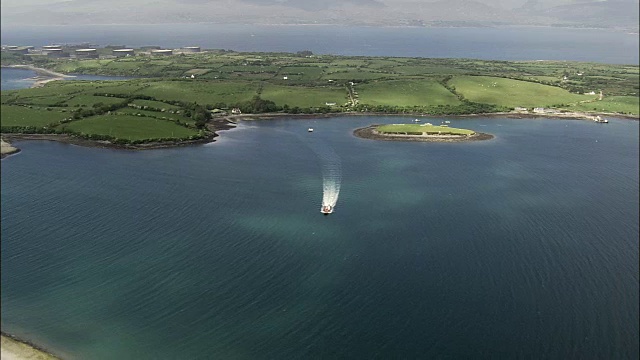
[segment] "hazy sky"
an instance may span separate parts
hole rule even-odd
[[[384,25],[410,25],[431,24],[437,22],[465,22],[555,25],[562,24],[632,27],[638,27],[638,0],[417,0],[1,0],[1,19],[3,23],[78,24],[197,22],[242,23],[330,23]]]

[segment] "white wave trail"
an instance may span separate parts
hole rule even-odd
[[[303,140],[320,159],[323,179],[323,193],[322,206],[328,206],[335,207],[339,196],[342,179],[342,170],[340,158],[330,146],[321,140],[320,136],[311,136],[308,138]]]
[[[322,161],[323,185],[323,194],[322,205],[334,207],[336,205],[339,196],[342,178],[341,164],[340,159],[331,148],[327,148],[325,156],[320,156]]]

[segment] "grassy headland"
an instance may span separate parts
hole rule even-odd
[[[554,109],[556,114],[570,112],[614,114],[639,117],[639,66],[555,61],[490,61],[463,59],[442,59],[342,56],[281,53],[242,53],[218,50],[158,57],[137,48],[134,56],[114,58],[100,48],[101,59],[58,59],[36,54],[24,55],[2,53],[2,65],[23,65],[36,66],[58,73],[134,76],[139,78],[125,81],[54,81],[37,88],[1,92],[1,133],[64,134],[108,143],[132,146],[143,144],[211,140],[216,130],[225,129],[226,118],[235,108],[245,114],[308,114],[355,113],[445,115],[484,114],[518,110],[520,114],[533,113],[533,108]]]

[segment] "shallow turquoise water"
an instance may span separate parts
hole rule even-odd
[[[612,119],[608,125],[572,120],[452,119],[450,124],[496,134],[495,140],[460,144],[379,142],[352,137],[352,129],[374,123],[412,121],[408,118],[339,117],[313,120],[288,119],[242,123],[238,129],[224,132],[217,142],[201,146],[139,152],[85,148],[51,142],[17,142],[23,152],[2,161],[2,329],[36,341],[62,355],[77,359],[340,358],[638,358],[638,121]],[[342,187],[334,215],[321,216],[323,149],[333,151],[341,159]]]

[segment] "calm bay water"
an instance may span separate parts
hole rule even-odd
[[[34,71],[22,69],[6,68],[1,68],[0,85],[0,90],[12,90],[17,89],[28,88],[36,81],[29,80],[37,75]]]
[[[73,359],[346,358],[638,358],[638,121],[612,119],[607,126],[584,121],[504,119],[452,119],[452,125],[494,133],[494,141],[457,144],[378,142],[352,137],[352,129],[372,123],[395,123],[408,118],[339,117],[313,120],[293,119],[242,123],[238,129],[225,132],[216,143],[195,147],[137,152],[85,148],[51,142],[17,142],[23,152],[2,161],[2,329],[26,337]],[[322,170],[327,164],[323,151],[332,151],[342,162],[342,190],[334,215],[322,216],[319,211],[322,194]]]
[[[352,137],[352,129],[374,123],[397,123],[411,118],[336,117],[331,119],[246,122],[206,146],[136,152],[85,148],[52,142],[17,142],[22,152],[1,161],[2,328],[72,359],[347,358],[639,358],[638,219],[638,121],[614,119],[607,126],[584,121],[485,118],[451,119],[451,124],[497,135],[492,141],[458,144],[378,142]],[[287,31],[280,27],[193,27],[179,29],[144,27],[137,30],[107,28],[103,38],[83,27],[60,27],[59,32],[31,26],[16,34],[2,30],[2,42],[42,45],[54,42],[124,43],[131,46],[155,44],[164,34],[163,47],[191,45],[195,30],[219,34],[197,45],[248,51],[295,51],[307,49],[322,53],[503,59],[565,59],[638,64],[638,36],[588,30],[544,29],[537,35],[524,28],[505,33],[494,29],[352,29],[346,39],[342,28],[305,27]],[[337,158],[342,166],[341,192],[334,215],[320,215],[324,171]],[[29,86],[29,71],[2,69],[2,90]]]
[[[163,24],[158,25],[125,25],[11,26],[3,26],[0,37],[3,44],[15,44],[39,46],[55,43],[82,43],[87,42],[98,45],[118,44],[136,47],[147,45],[159,45],[167,47],[178,47],[196,45],[206,48],[231,49],[238,51],[294,52],[308,49],[320,54],[446,58],[471,58],[497,60],[567,60],[625,64],[639,64],[639,35],[603,29],[580,29],[529,27],[469,28],[392,28],[329,26],[274,26],[214,24]]]

